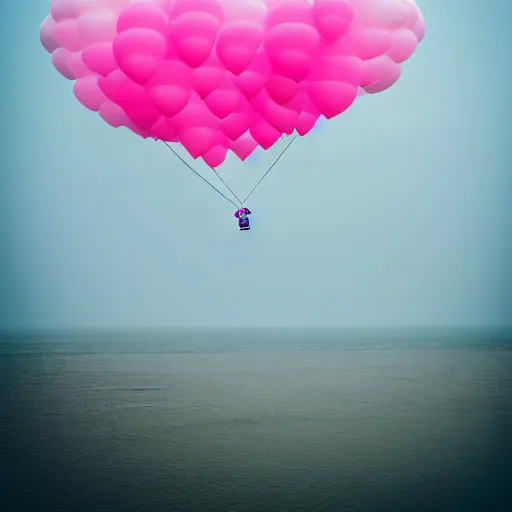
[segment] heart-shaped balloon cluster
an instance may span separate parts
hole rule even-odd
[[[267,150],[284,134],[307,134],[321,115],[331,118],[344,112],[361,93],[376,93],[388,88],[399,79],[402,63],[412,55],[425,30],[423,15],[412,0],[53,0],[50,14],[41,26],[41,42],[52,57],[53,65],[64,77],[75,81],[73,89],[76,98],[88,109],[95,111],[113,127],[126,126],[140,136],[181,143],[194,158],[202,157],[211,167],[221,165],[230,149],[243,161],[258,145]]]

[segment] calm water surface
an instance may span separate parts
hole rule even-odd
[[[512,508],[512,343],[503,337],[469,336],[401,336],[327,332],[262,331],[229,333],[203,331],[150,334],[65,334],[41,336],[5,336],[0,343],[0,511],[131,511],[312,512],[335,511],[360,512],[468,511],[509,512]]]

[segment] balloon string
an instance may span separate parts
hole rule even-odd
[[[293,138],[284,149],[275,161],[254,187],[244,200],[240,203],[243,205],[248,199],[269,173],[278,162],[287,150],[295,140],[298,136],[299,135],[295,135]]]
[[[274,162],[267,171],[257,183],[242,202],[235,193],[231,189],[213,167],[209,166],[215,173],[220,180],[239,202],[241,207],[245,203],[274,167],[276,165],[287,150],[299,135],[295,135],[291,141],[287,145]],[[162,141],[173,154],[187,167],[202,180],[206,183],[220,195],[232,204],[235,208],[239,208],[239,206],[226,196],[207,180],[202,176],[189,164],[165,141]]]
[[[226,187],[236,199],[240,204],[241,207],[243,204],[241,200],[239,198],[227,184],[217,171],[212,166],[208,165],[210,168],[217,176]]]
[[[231,203],[235,208],[239,208],[239,206],[226,196],[207,180],[202,176],[190,165],[165,141],[161,141],[166,145],[169,150],[173,152],[175,156],[191,170],[195,174],[212,188],[225,199]],[[221,177],[216,173],[219,178]]]

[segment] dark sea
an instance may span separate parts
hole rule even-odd
[[[231,331],[107,332],[5,334],[0,342],[0,511],[167,512],[430,512],[437,511],[512,512],[512,336],[507,333],[476,331],[420,331],[248,330]]]

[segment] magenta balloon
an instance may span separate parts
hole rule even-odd
[[[211,112],[202,101],[196,102],[199,98],[193,94],[189,103],[185,108],[171,119],[171,124],[177,128],[180,131],[190,128],[199,127],[207,127],[213,129],[217,128],[219,124],[218,118],[213,114]]]
[[[136,107],[128,108],[124,109],[130,121],[132,121],[133,125],[136,129],[138,134],[143,138],[147,138],[151,136],[151,128],[158,118],[158,111],[148,104],[141,104]]]
[[[130,79],[139,84],[143,84],[147,82],[156,71],[166,54],[166,40],[161,34],[153,30],[140,28],[125,31],[116,36],[114,40],[113,49],[114,56],[119,65],[119,67]]]
[[[248,22],[240,22],[228,25],[221,30],[216,45],[217,54],[224,67],[235,75],[240,75],[247,67],[255,57],[256,53],[262,42],[263,38],[263,31],[258,25]]]
[[[232,140],[236,140],[249,130],[252,123],[252,119],[254,115],[248,104],[244,110],[238,111],[231,114],[221,121],[220,125],[221,129],[228,139]]]
[[[169,142],[173,142],[177,141],[178,130],[167,117],[161,116],[151,128],[151,136],[156,139],[165,141]]]
[[[271,99],[280,105],[283,105],[290,102],[294,98],[298,91],[299,87],[298,83],[288,78],[275,74],[271,74],[268,78],[266,86],[267,91]]]
[[[155,73],[147,83],[147,87],[152,87],[156,85],[174,85],[190,89],[192,89],[194,83],[193,76],[193,71],[185,64],[181,61],[177,60],[164,60]]]
[[[229,148],[236,154],[239,159],[243,161],[258,147],[258,143],[252,135],[252,129],[251,134],[247,133],[243,135],[235,141],[229,141]]]
[[[233,81],[235,85],[245,98],[249,100],[256,96],[265,85],[271,71],[271,67],[264,53],[260,52],[250,64],[245,72],[238,76],[233,76]]]
[[[201,126],[197,126],[195,127],[185,128],[180,134],[179,140],[193,158],[196,159],[200,157],[217,145],[219,133],[215,129]]]
[[[237,88],[243,95],[243,96],[249,100],[258,94],[266,83],[266,78],[265,76],[253,71],[247,71],[238,76],[233,81]]]
[[[317,31],[310,25],[299,23],[283,23],[272,28],[267,32],[265,40],[265,46],[268,56],[270,62],[277,73],[292,79],[298,82],[306,78],[310,70],[317,55],[317,51],[320,45],[320,37]]]
[[[315,0],[313,8],[314,23],[320,35],[330,42],[338,40],[348,29],[353,19],[354,15],[353,9],[351,3],[347,0]]]
[[[165,13],[155,5],[148,3],[136,3],[129,6],[121,11],[117,20],[117,31],[118,33],[135,28],[145,28],[154,30],[166,37],[169,29],[169,21]]]
[[[193,70],[193,87],[201,99],[206,98],[210,93],[222,84],[226,75],[226,70],[221,64],[216,54],[212,54],[208,60],[200,67]]]
[[[183,14],[173,20],[171,24],[171,37],[178,56],[191,67],[196,68],[204,64],[212,52],[216,41],[217,33],[220,27],[218,20],[213,16],[209,14],[197,12]]]
[[[51,55],[53,65],[65,78],[76,81],[73,87],[75,97],[87,108],[97,112],[112,127],[124,126],[141,137],[180,143],[196,158],[201,157],[212,166],[221,165],[229,149],[244,160],[258,145],[267,150],[284,134],[298,133],[303,136],[312,129],[320,116],[331,118],[343,113],[359,95],[378,93],[392,86],[400,77],[403,63],[411,57],[425,34],[425,19],[413,0],[62,0],[52,0],[49,14],[40,27],[40,43]]]
[[[319,115],[311,114],[307,112],[301,112],[296,122],[295,129],[299,135],[303,136],[310,132],[314,127],[317,121],[318,121]]]
[[[270,6],[267,17],[266,25],[267,31],[272,28],[281,24],[292,23],[306,24],[313,25],[314,21],[312,6],[303,0],[287,0],[289,1],[276,3]]]
[[[191,94],[191,89],[184,88],[179,86],[169,85],[158,85],[149,89],[149,96],[154,106],[165,116],[171,117],[179,113],[188,104]]]
[[[190,68],[180,61],[164,61],[148,83],[148,92],[154,106],[165,116],[172,117],[182,110],[189,102],[192,93],[193,81],[192,72]]]
[[[272,126],[267,122],[260,116],[256,116],[250,129],[250,133],[255,142],[259,145],[265,150],[269,149],[271,147],[278,141],[282,134],[282,133]]]
[[[106,77],[100,77],[98,80],[98,84],[100,88],[103,92],[111,101],[116,102],[119,97],[118,95],[121,88],[128,85],[132,84],[128,77],[120,70],[115,70]]]
[[[236,111],[241,101],[240,94],[232,82],[227,79],[226,78],[222,84],[205,98],[205,103],[213,114],[220,119],[224,119],[229,115]]]
[[[222,4],[219,0],[174,0],[171,10],[171,19],[175,19],[184,14],[193,12],[210,14],[219,22],[219,25],[223,23],[224,17],[224,10]]]
[[[203,154],[202,157],[207,165],[213,168],[218,166],[222,164],[225,160],[227,156],[228,148],[218,145],[213,147]]]
[[[266,121],[281,134],[285,133],[289,134],[293,131],[299,112],[295,110],[279,105],[272,100],[266,91],[262,90],[258,95],[251,103]]]
[[[112,42],[101,42],[88,46],[83,49],[81,56],[86,67],[92,72],[105,77],[117,69],[117,63],[114,56]]]
[[[161,113],[154,106],[148,93],[145,88],[134,83],[120,87],[116,94],[116,103],[121,106],[129,118],[145,137],[149,136],[151,128],[160,117]]]

